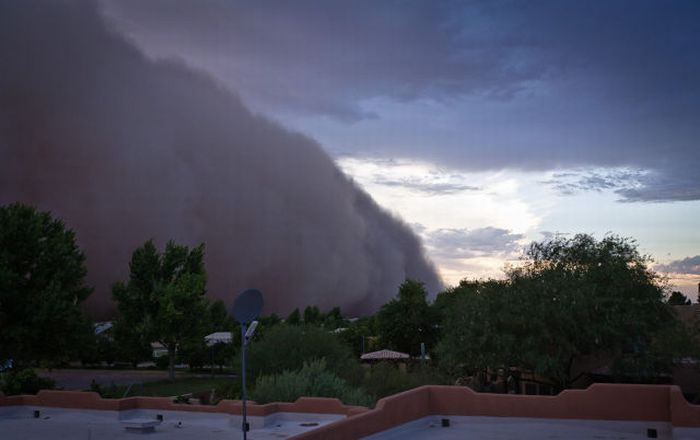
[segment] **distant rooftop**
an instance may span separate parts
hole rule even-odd
[[[363,354],[360,358],[363,360],[386,360],[407,359],[411,358],[409,354],[386,349],[384,349],[377,351]]]

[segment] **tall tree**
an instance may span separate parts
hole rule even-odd
[[[132,328],[141,341],[158,341],[167,349],[169,358],[169,378],[174,380],[174,368],[178,346],[189,339],[204,337],[207,329],[205,324],[208,310],[208,302],[205,297],[206,277],[203,260],[204,252],[204,244],[190,250],[187,246],[178,245],[171,241],[167,243],[164,254],[159,254],[152,241],[147,241],[144,245],[134,251],[130,264],[130,275],[128,283],[116,282],[113,287],[113,297],[118,303],[118,326]]]
[[[290,314],[286,320],[286,323],[292,325],[299,325],[301,322],[301,316],[300,312],[298,308],[295,308]]]
[[[427,295],[423,283],[408,278],[399,288],[398,296],[382,306],[376,317],[380,340],[386,347],[414,355],[421,354],[421,343],[432,349],[432,345],[435,339],[437,318],[433,310],[427,302]]]
[[[682,292],[678,291],[672,291],[667,301],[668,305],[689,305],[691,304],[691,300],[685,296]]]
[[[320,322],[322,318],[322,314],[317,306],[307,306],[304,310],[303,314],[303,318],[304,324],[316,324]]]
[[[74,232],[66,228],[62,221],[53,218],[49,212],[39,212],[32,207],[16,203],[0,207],[0,330],[0,359],[12,358],[18,364],[40,361],[53,362],[63,360],[76,354],[81,343],[91,336],[92,328],[81,310],[81,303],[91,294],[91,288],[85,285],[86,268],[84,255],[77,246]]]
[[[599,241],[588,235],[581,234],[569,239],[561,238],[531,245],[522,266],[509,271],[504,282],[489,281],[459,298],[455,297],[447,311],[440,353],[443,359],[455,366],[460,364],[468,370],[516,366],[535,371],[563,388],[570,386],[575,361],[583,356],[606,353],[617,357],[633,345],[641,357],[647,355],[655,335],[674,323],[674,317],[663,300],[663,288],[660,278],[648,267],[649,259],[639,253],[633,240],[610,235]]]

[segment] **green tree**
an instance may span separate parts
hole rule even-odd
[[[691,300],[685,296],[682,292],[678,291],[672,291],[667,301],[668,305],[689,305],[691,304]]]
[[[378,333],[376,322],[376,315],[374,316],[364,317],[347,324],[346,330],[338,333],[338,337],[350,348],[358,359],[363,353],[377,350],[382,347],[377,346],[378,342],[376,336]]]
[[[438,295],[434,305],[442,314],[442,336],[437,348],[437,353],[442,369],[454,376],[473,373],[490,367],[511,364],[518,365],[513,357],[514,337],[508,326],[513,318],[523,320],[515,304],[510,304],[510,297],[507,282],[498,280],[478,281],[469,281],[463,280],[458,286]]]
[[[412,355],[417,355],[421,353],[421,343],[425,344],[428,348],[432,348],[436,335],[437,316],[427,302],[427,295],[423,283],[408,279],[399,288],[398,297],[393,299],[388,303],[382,306],[376,317],[380,340],[388,348],[408,353]]]
[[[298,308],[295,308],[288,317],[286,321],[287,324],[294,325],[299,325],[301,322],[301,316],[300,312]]]
[[[322,315],[318,307],[314,306],[307,306],[304,310],[303,314],[303,318],[304,324],[319,324],[322,318]]]
[[[206,341],[198,334],[193,334],[191,338],[187,338],[183,342],[179,351],[178,358],[189,364],[191,369],[202,368],[205,364],[218,365],[220,372],[225,364],[232,364],[235,353],[236,347],[240,345],[238,327],[233,318],[228,314],[223,300],[216,300],[209,303],[206,318],[202,319],[203,324],[203,334],[206,335],[216,332],[231,332],[233,340],[229,343],[215,343],[211,345],[207,345]]]
[[[523,266],[507,271],[507,280],[482,282],[475,286],[466,284],[461,293],[440,302],[449,303],[444,323],[444,335],[439,352],[445,365],[473,372],[481,369],[516,366],[537,372],[562,388],[570,386],[575,361],[589,355],[622,356],[630,345],[638,346],[642,355],[650,354],[647,348],[658,333],[674,323],[674,317],[664,302],[662,280],[648,267],[649,259],[638,252],[634,241],[609,234],[599,242],[589,235],[581,234],[569,239],[560,238],[530,245]]]
[[[321,359],[325,359],[328,370],[352,383],[359,382],[361,374],[361,367],[349,348],[339,340],[335,334],[315,326],[280,324],[261,334],[261,340],[255,342],[250,345],[248,355],[248,364],[255,377],[281,373],[285,371],[296,371],[303,367],[304,362]]]
[[[194,338],[203,338],[206,333],[206,318],[208,314],[208,302],[205,297],[206,276],[203,262],[204,244],[192,249],[168,241],[164,253],[160,256],[152,241],[147,241],[144,245],[134,251],[130,264],[130,275],[128,283],[118,282],[113,285],[113,297],[118,303],[119,319],[120,327],[130,327],[141,341],[158,341],[168,350],[169,364],[169,378],[174,380],[174,368],[178,346]]]
[[[16,203],[0,207],[0,330],[0,359],[14,358],[16,366],[33,362],[47,362],[51,363],[68,360],[77,355],[80,347],[92,334],[91,326],[81,309],[81,305],[92,291],[85,283],[86,268],[84,255],[77,246],[74,232],[66,228],[63,222],[53,218],[49,212],[39,212],[32,207]]]
[[[348,323],[343,317],[341,311],[340,307],[333,307],[323,318],[323,327],[331,330],[341,328],[346,328]]]

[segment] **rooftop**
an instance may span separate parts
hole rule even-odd
[[[476,393],[465,387],[445,386],[424,386],[381,399],[374,409],[346,406],[336,399],[318,398],[301,398],[293,403],[251,404],[248,408],[251,440],[284,438],[304,440],[462,439],[643,439],[647,438],[700,440],[700,406],[687,403],[678,387],[665,385],[638,385],[596,384],[585,390],[567,390],[556,396],[536,396]],[[162,422],[154,429],[173,438],[241,439],[241,402],[224,400],[215,406],[176,404],[169,398],[136,397],[123,399],[102,399],[96,393],[67,391],[42,391],[36,396],[0,396],[0,431],[6,439],[82,438],[133,439],[133,433],[127,431],[127,422],[152,424],[162,415]]]

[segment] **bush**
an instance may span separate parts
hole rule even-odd
[[[327,370],[354,385],[359,385],[362,377],[362,368],[350,349],[334,334],[318,327],[308,326],[277,325],[269,330],[267,334],[261,335],[264,339],[252,343],[249,349],[248,364],[254,378],[269,375],[279,374],[285,371],[298,371],[307,363],[317,359],[324,359]]]
[[[316,397],[328,397],[337,398],[347,404],[369,406],[373,404],[374,398],[366,394],[360,389],[353,388],[345,381],[326,369],[326,363],[323,359],[304,364],[301,370],[295,372],[285,371],[280,374],[260,377],[252,394],[253,399],[259,403],[265,403],[277,401],[292,402],[303,396]]]
[[[24,369],[19,371],[10,373],[5,375],[0,384],[3,393],[7,395],[34,394],[43,389],[55,389],[55,382],[51,379],[38,376],[33,369]]]
[[[219,401],[225,399],[233,400],[237,400],[241,398],[240,381],[227,381],[215,387],[214,393],[214,397],[210,403],[215,404]]]
[[[372,366],[365,378],[364,385],[366,391],[380,398],[425,385],[446,383],[445,378],[440,375],[432,368],[426,365],[416,365],[408,372],[402,370],[390,362],[381,362]]]
[[[127,389],[127,385],[117,385],[113,383],[106,387],[104,387],[98,383],[93,379],[90,386],[90,391],[96,392],[103,398],[123,398]]]
[[[163,370],[164,370],[168,369],[169,365],[169,357],[166,355],[162,355],[154,358],[154,362],[156,366],[156,368]]]

